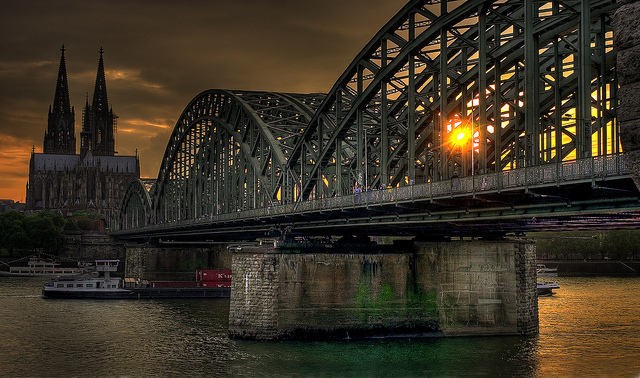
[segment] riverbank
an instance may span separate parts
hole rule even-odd
[[[537,264],[543,264],[548,268],[558,268],[558,276],[636,276],[640,275],[640,261],[601,260],[537,260]]]

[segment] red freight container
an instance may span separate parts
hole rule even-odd
[[[151,281],[150,286],[154,288],[181,288],[196,287],[200,287],[200,283],[196,281]]]
[[[223,288],[230,288],[231,286],[231,282],[229,281],[224,282],[220,281],[208,281],[206,282],[202,282],[202,287],[210,287],[216,288],[214,287]]]
[[[204,282],[207,281],[225,281],[230,282],[232,278],[232,270],[217,270],[196,270],[196,280]]]

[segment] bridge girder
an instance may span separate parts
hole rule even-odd
[[[154,194],[153,212],[158,222],[178,221],[268,206],[275,201],[292,197],[286,193],[293,192],[299,172],[294,168],[287,167],[288,156],[321,99],[321,95],[282,94],[263,92],[208,90],[195,97],[182,113],[171,135],[161,166]]]
[[[120,222],[119,227],[122,229],[142,227],[153,223],[155,218],[152,212],[152,197],[150,193],[153,189],[156,181],[148,179],[134,179],[129,184],[125,192],[120,212]]]
[[[416,185],[450,188],[451,179],[468,179],[474,192],[478,181],[510,172],[522,172],[545,165],[559,166],[568,162],[621,153],[616,116],[616,77],[611,18],[617,6],[615,0],[564,1],[480,0],[458,1],[411,0],[369,42],[346,69],[328,94],[287,94],[264,92],[210,90],[198,94],[184,110],[172,132],[152,195],[150,218],[156,223],[179,222],[219,217],[226,219],[241,210],[269,216],[272,205],[296,214],[308,203],[350,195],[355,188],[397,190]],[[462,144],[452,140],[460,130],[473,135]]]
[[[289,162],[290,166],[303,165],[307,167],[301,183],[302,199],[349,194],[354,187],[399,186],[450,179],[453,175],[466,176],[476,172],[492,172],[591,156],[594,148],[600,156],[620,152],[615,115],[615,54],[612,43],[611,16],[617,5],[609,1],[463,1],[411,1],[369,42],[336,83],[304,132]],[[473,158],[471,145],[461,146],[450,143],[450,137],[460,126],[474,129]]]

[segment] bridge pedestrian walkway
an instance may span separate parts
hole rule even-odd
[[[625,166],[623,153],[512,170],[464,177],[455,177],[449,180],[367,191],[342,196],[316,199],[229,213],[200,215],[194,219],[171,221],[115,232],[121,236],[137,234],[196,234],[205,233],[222,234],[234,229],[238,232],[252,234],[251,230],[261,232],[285,232],[287,225],[292,227],[324,228],[345,226],[368,227],[372,230],[377,226],[393,223],[395,227],[402,227],[403,222],[429,223],[456,220],[472,219],[476,221],[505,218],[529,218],[559,211],[567,215],[569,210],[576,212],[593,212],[595,207],[604,211],[614,208],[637,205],[637,195],[616,189],[620,181],[631,181]],[[582,203],[566,198],[566,194],[584,187],[591,188],[604,188],[614,191],[617,195],[583,199]],[[514,204],[522,203],[522,197],[528,195],[531,199],[520,211],[516,211]]]

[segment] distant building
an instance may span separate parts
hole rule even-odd
[[[9,199],[0,199],[0,213],[3,212],[15,211],[20,212],[24,212],[26,204],[25,203],[17,202],[14,201]]]
[[[82,129],[80,136],[80,154],[76,155],[75,116],[74,109],[70,104],[66,66],[63,45],[53,105],[48,111],[48,126],[44,136],[43,153],[36,153],[32,150],[26,194],[26,205],[28,210],[38,210],[59,211],[66,215],[78,210],[94,211],[106,215],[107,225],[119,211],[127,185],[132,179],[140,177],[139,156],[116,156],[114,136],[117,117],[109,106],[107,95],[103,56],[101,48],[93,98],[90,105],[88,96],[83,110]]]

